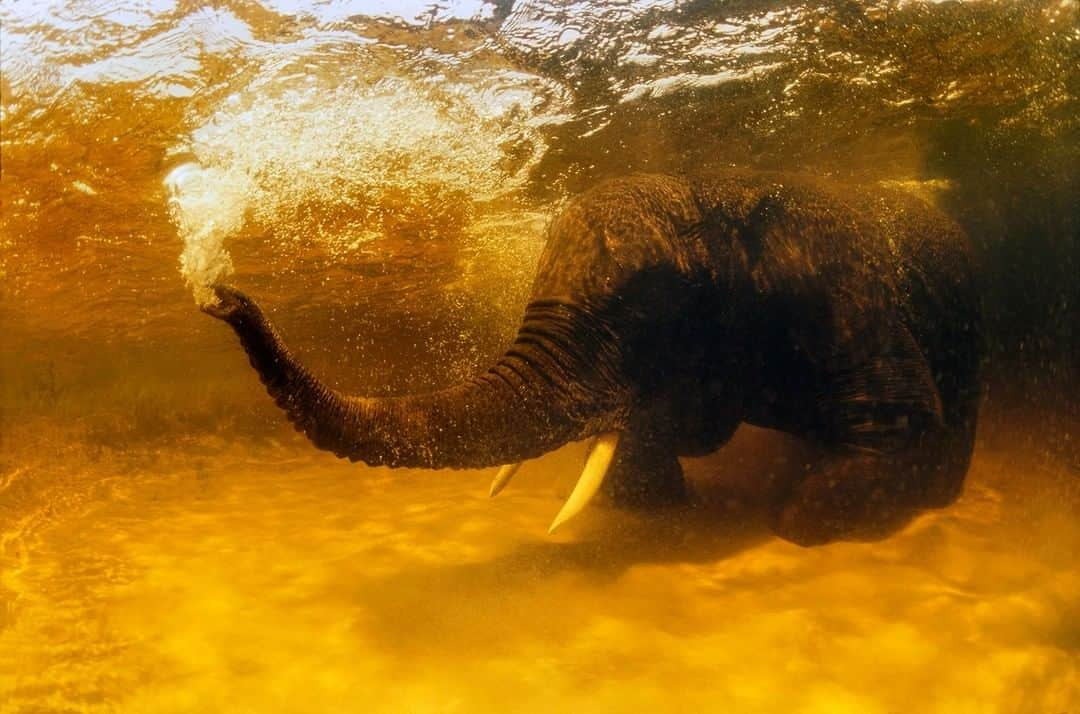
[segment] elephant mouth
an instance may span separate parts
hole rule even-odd
[[[611,431],[595,437],[590,445],[585,465],[571,493],[549,526],[548,533],[553,534],[564,524],[583,511],[599,490],[614,460],[621,437],[621,431]],[[489,496],[494,497],[505,488],[521,466],[522,461],[501,466],[490,487]]]

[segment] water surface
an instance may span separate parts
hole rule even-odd
[[[0,201],[0,712],[431,711],[1065,712],[1080,709],[1080,407],[1077,403],[1080,287],[1077,66],[1080,25],[1076,0],[983,2],[695,2],[691,0],[400,3],[64,2],[9,2],[0,7]],[[500,497],[487,499],[491,471],[390,471],[339,462],[295,437],[263,392],[229,331],[197,310],[200,285],[224,277],[258,296],[310,368],[341,389],[383,395],[439,387],[487,366],[515,331],[548,220],[564,200],[609,175],[731,166],[794,170],[903,187],[942,207],[967,227],[981,256],[992,352],[978,448],[962,499],[882,542],[802,549],[771,537],[763,524],[761,483],[802,466],[800,447],[787,437],[746,429],[724,453],[686,463],[700,506],[647,516],[596,505],[555,538],[545,532],[581,467],[579,444],[528,464]]]

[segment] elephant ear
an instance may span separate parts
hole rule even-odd
[[[906,300],[899,287],[902,281],[901,262],[885,226],[862,219],[857,210],[845,210],[843,197],[831,196],[826,204],[820,194],[784,187],[764,197],[749,214],[743,238],[746,253],[751,259],[754,290],[768,297],[775,315],[787,326],[788,344],[811,361],[822,378],[817,397],[821,425],[829,441],[877,451],[898,448],[922,429],[917,422],[941,422],[941,403],[929,366],[904,320]]]

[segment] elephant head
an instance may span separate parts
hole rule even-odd
[[[318,447],[354,461],[394,467],[471,468],[505,465],[492,487],[493,495],[510,478],[517,464],[575,440],[599,436],[577,487],[551,529],[579,511],[599,486],[614,456],[620,433],[649,386],[646,353],[671,340],[657,313],[686,316],[675,296],[695,293],[668,284],[692,281],[696,262],[682,253],[673,237],[700,217],[687,187],[663,177],[642,177],[592,192],[570,206],[552,223],[531,296],[514,343],[486,373],[433,393],[384,398],[343,395],[321,382],[296,359],[255,301],[232,287],[216,286],[216,302],[202,309],[232,326],[270,395],[298,429]]]

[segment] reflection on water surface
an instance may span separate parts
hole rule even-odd
[[[1062,712],[1080,708],[1080,485],[1076,394],[1077,225],[1077,2],[659,2],[227,3],[214,5],[67,1],[0,6],[0,118],[3,122],[0,245],[0,711],[389,711],[580,710]],[[599,506],[554,539],[543,534],[583,458],[579,444],[527,465],[498,500],[486,498],[491,472],[397,472],[339,463],[296,440],[262,392],[230,336],[196,310],[180,262],[230,258],[235,282],[260,297],[311,368],[344,390],[383,394],[434,388],[475,372],[503,348],[523,307],[545,223],[563,200],[608,175],[732,164],[803,171],[903,186],[942,206],[967,226],[981,253],[992,346],[991,381],[976,458],[962,499],[883,542],[800,549],[768,536],[752,486],[800,463],[797,448],[781,437],[747,430],[724,453],[688,464],[700,506],[646,517]],[[201,172],[180,203],[163,179],[184,164]]]

